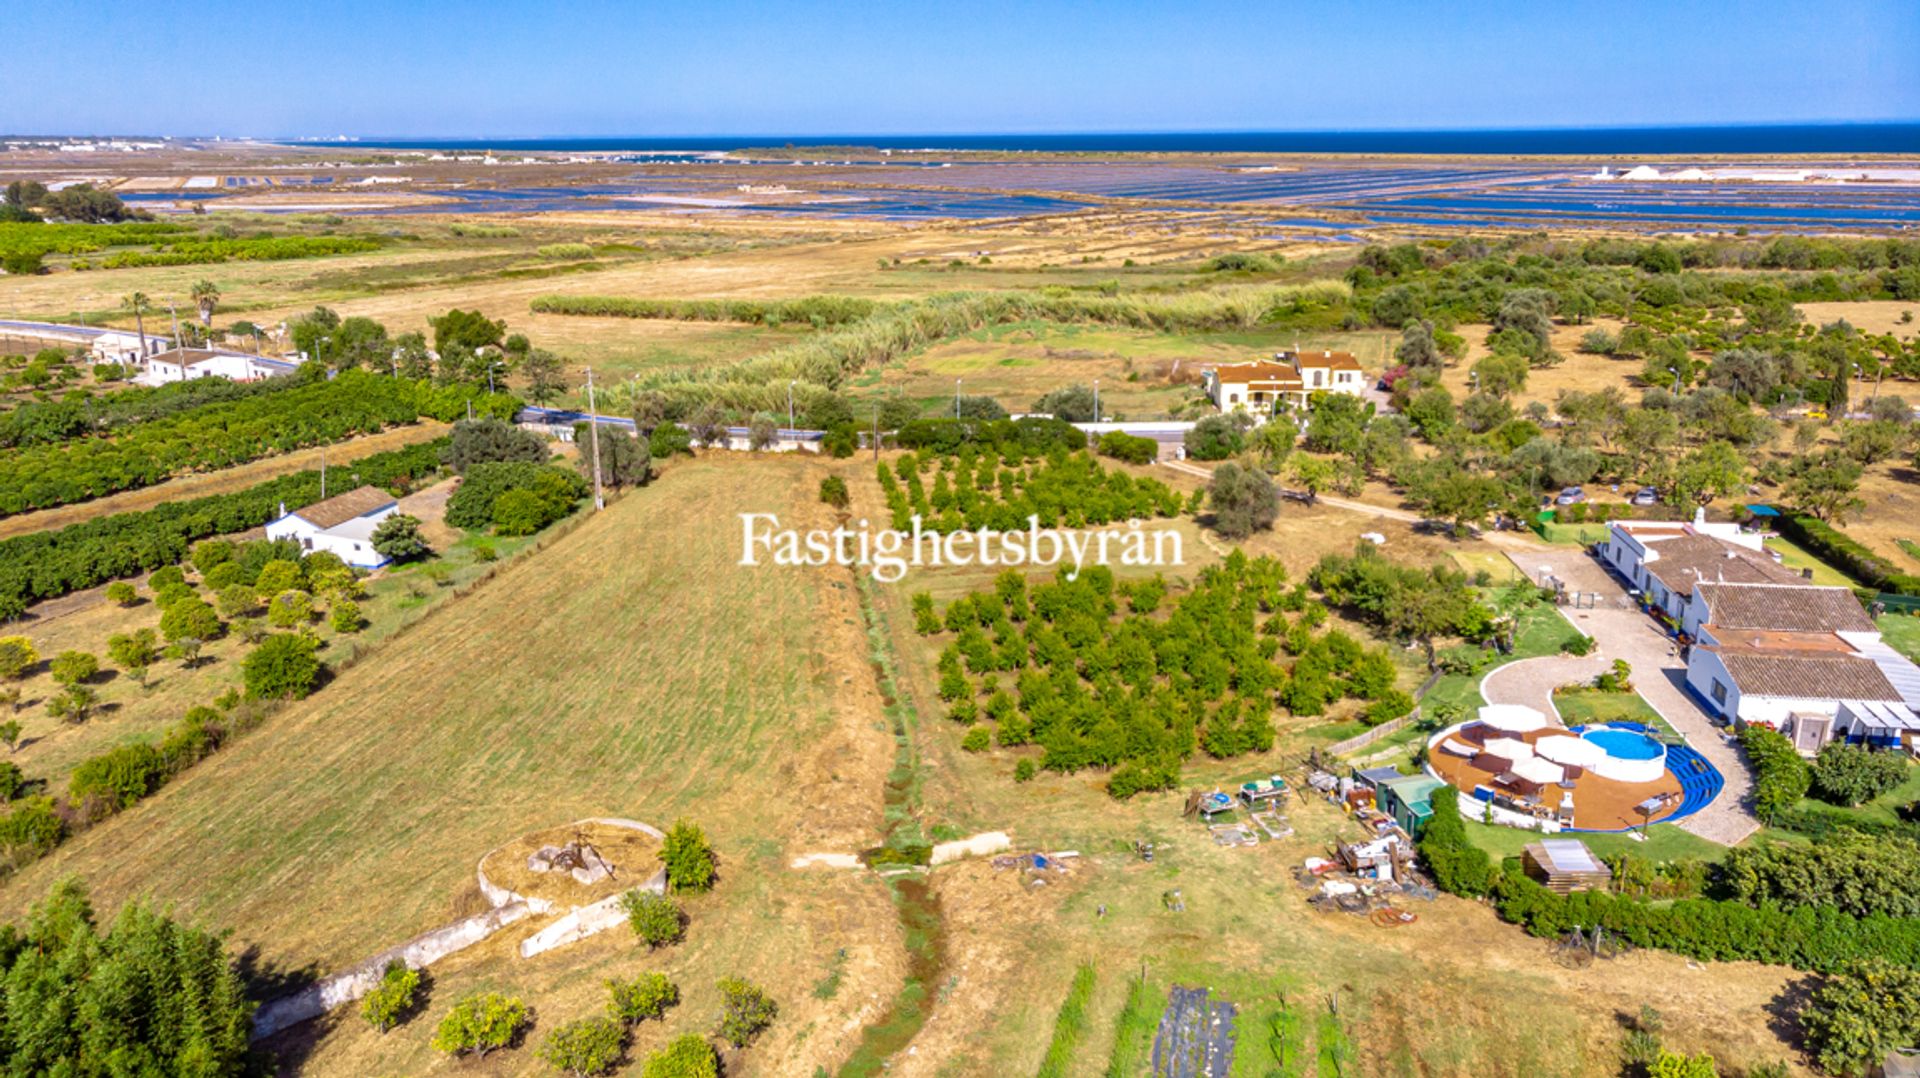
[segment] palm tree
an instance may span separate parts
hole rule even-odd
[[[190,291],[191,297],[197,306],[203,326],[210,327],[212,317],[215,311],[222,292],[212,280],[204,279],[192,284]]]
[[[149,297],[141,292],[135,292],[123,297],[122,306],[132,311],[136,318],[136,328],[139,339],[140,353],[143,359],[149,354],[144,328],[143,314],[152,309]]]

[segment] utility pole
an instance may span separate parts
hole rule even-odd
[[[879,410],[879,403],[876,399],[874,407],[871,439],[874,459],[877,463],[879,459],[880,448],[878,418]]]
[[[587,390],[589,401],[589,410],[588,414],[592,444],[594,484],[594,502],[596,511],[604,509],[604,499],[602,494],[601,462],[599,448],[597,414],[595,404],[593,376],[589,366],[586,370],[587,378]]]
[[[177,311],[174,303],[169,302],[168,307],[172,324],[174,349],[178,350],[181,346],[179,325],[177,317]]]
[[[788,390],[789,418],[789,430],[795,429],[794,406],[794,399],[793,392],[795,384],[795,380],[790,380]]]
[[[1101,422],[1101,413],[1099,405],[1099,380],[1094,378],[1093,383],[1094,413],[1095,412],[1093,419],[1095,423]]]
[[[955,407],[954,414],[956,419],[959,419],[961,415],[961,387],[962,379],[956,377]]]
[[[320,459],[321,466],[320,495],[321,500],[325,500],[326,496],[326,447],[322,445]]]

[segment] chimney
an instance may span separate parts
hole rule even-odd
[[[1704,506],[1697,506],[1692,523],[1696,528],[1704,526],[1706,522]]]
[[[278,510],[279,508],[279,516],[283,517],[287,515],[287,510],[283,500],[279,502]]]

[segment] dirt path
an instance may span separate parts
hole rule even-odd
[[[323,455],[330,469],[375,454],[433,440],[449,430],[448,425],[427,419],[418,424],[388,429],[379,433],[328,446],[298,450],[214,472],[187,475],[159,484],[74,504],[0,518],[0,539],[63,527],[99,516],[150,509],[162,503],[242,490],[271,478],[319,467]]]

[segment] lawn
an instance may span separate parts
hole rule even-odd
[[[1596,855],[1604,859],[1626,851],[1655,861],[1670,861],[1689,858],[1718,863],[1725,855],[1728,848],[1695,835],[1675,825],[1654,824],[1645,842],[1626,834],[1582,833],[1571,835],[1585,842]],[[1468,821],[1467,829],[1470,840],[1498,861],[1508,857],[1519,857],[1523,847],[1544,837],[1538,832]]]
[[[1562,642],[1570,638],[1575,632],[1553,606],[1539,603],[1522,610],[1513,652],[1472,673],[1454,673],[1443,675],[1421,700],[1425,707],[1449,706],[1470,712],[1485,704],[1479,690],[1480,684],[1492,669],[1510,662],[1559,653]],[[1479,650],[1462,644],[1463,650]]]
[[[1772,536],[1765,540],[1766,548],[1778,552],[1785,567],[1797,571],[1808,569],[1813,571],[1812,582],[1819,585],[1853,587],[1861,586],[1856,580],[1829,565],[1804,548],[1782,537]]]
[[[1612,693],[1594,692],[1556,693],[1552,700],[1566,726],[1624,721],[1640,723],[1678,736],[1669,724],[1636,692]]]
[[[1881,632],[1886,643],[1910,659],[1920,661],[1920,616],[1893,614],[1886,614],[1877,619],[1876,626]]]

